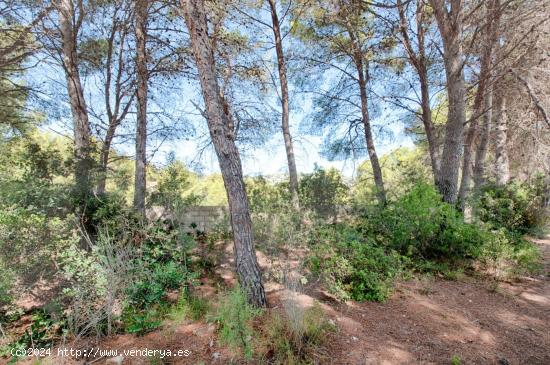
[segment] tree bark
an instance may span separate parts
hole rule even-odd
[[[492,108],[492,97],[491,80],[493,64],[493,50],[498,38],[498,28],[500,21],[500,0],[488,0],[486,3],[485,30],[484,41],[480,59],[480,69],[478,85],[476,95],[474,102],[473,112],[464,142],[464,147],[463,166],[461,183],[459,193],[459,200],[463,210],[469,192],[472,178],[475,173],[474,160],[475,140],[479,139],[478,147],[476,153],[476,159],[481,158],[485,159],[488,137],[484,134],[488,132],[492,113],[488,107]],[[479,117],[483,119],[482,127],[481,131],[478,131],[478,124]],[[479,165],[477,173],[484,171],[483,167]],[[479,184],[481,177],[477,176]]]
[[[76,40],[80,21],[74,19],[74,5],[72,0],[59,0],[57,6],[60,22],[60,27],[62,43],[62,64],[64,69],[73,122],[73,128],[75,148],[75,181],[76,185],[75,192],[78,198],[85,202],[91,191],[91,177],[92,161],[90,156],[91,148],[91,134],[86,103],[79,73]],[[78,16],[83,17],[82,12]]]
[[[134,201],[134,209],[143,217],[145,217],[146,177],[146,152],[147,130],[147,105],[148,83],[148,76],[146,46],[148,10],[147,7],[149,3],[145,0],[136,0],[135,19],[136,45],[137,92],[136,143],[135,170]]]
[[[362,120],[364,128],[367,149],[374,177],[376,189],[376,194],[379,204],[384,205],[386,204],[386,195],[383,181],[383,177],[376,150],[370,123],[370,117],[368,107],[368,96],[367,92],[368,70],[369,66],[367,61],[364,60],[363,54],[356,37],[350,25],[346,23],[347,31],[351,41],[352,47],[352,57],[356,67],[358,78],[357,78],[360,94]]]
[[[493,98],[492,87],[490,84],[487,88],[487,92],[484,101],[485,114],[483,116],[483,121],[480,133],[480,137],[477,149],[476,150],[475,163],[473,171],[474,191],[478,191],[485,182],[486,160],[490,135],[492,119]]]
[[[464,62],[462,39],[463,26],[462,21],[464,4],[462,0],[450,0],[449,11],[445,0],[430,0],[442,38],[444,47],[443,56],[446,74],[446,85],[449,105],[448,120],[446,124],[444,144],[438,181],[438,187],[444,201],[452,204],[456,203],[458,193],[457,189],[460,164],[460,159],[464,126],[466,121],[466,113],[465,84],[463,68]]]
[[[111,147],[115,132],[116,126],[114,126],[112,122],[109,122],[109,126],[106,133],[105,140],[101,149],[100,154],[98,181],[97,190],[97,194],[100,195],[104,194],[106,190],[106,182],[109,156]]]
[[[417,1],[416,20],[418,51],[414,51],[408,30],[408,23],[405,10],[401,0],[398,0],[396,4],[400,19],[400,29],[403,39],[403,44],[410,62],[418,74],[421,92],[421,109],[422,121],[425,131],[434,182],[437,184],[437,178],[439,174],[439,162],[437,154],[437,142],[435,138],[435,130],[432,119],[432,112],[430,102],[429,82],[426,55],[425,54],[425,31],[424,27],[425,15],[425,9],[423,1]]]
[[[288,164],[290,189],[293,205],[295,209],[299,210],[298,181],[298,177],[292,139],[289,126],[289,98],[287,78],[286,67],[281,36],[279,19],[277,14],[275,0],[267,0],[270,6],[272,22],[272,27],[274,35],[278,66],[278,70],[281,90],[282,116],[282,128]]]
[[[507,184],[510,178],[509,165],[509,161],[507,149],[507,138],[508,122],[506,106],[506,99],[504,95],[500,94],[501,91],[496,94],[495,103],[495,110],[496,114],[495,119],[495,165],[496,181],[498,185],[503,185]]]
[[[227,109],[223,107],[223,103],[221,99],[211,39],[209,38],[204,4],[204,0],[179,0],[190,35],[193,52],[197,67],[206,110],[207,121],[211,137],[218,159],[227,194],[233,234],[236,269],[241,288],[248,294],[249,301],[256,306],[266,306],[266,299],[259,266],[257,262],[253,240],[252,224],[249,209],[249,205],[243,178],[240,156],[235,141],[234,129],[230,127],[230,120]]]
[[[382,173],[375,147],[370,122],[370,118],[368,108],[368,102],[366,82],[361,63],[358,67],[360,95],[361,101],[361,109],[367,147],[368,152],[373,172],[377,192],[376,192],[378,201],[382,205],[386,205],[386,195],[384,186]]]

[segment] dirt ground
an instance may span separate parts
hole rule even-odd
[[[449,281],[440,278],[416,279],[398,284],[395,294],[385,303],[338,303],[320,290],[318,285],[309,285],[302,294],[292,297],[302,305],[307,307],[318,301],[339,330],[328,338],[329,364],[450,364],[453,356],[464,364],[523,364],[527,365],[550,364],[550,239],[534,240],[541,248],[544,258],[544,271],[540,276],[520,278],[517,282],[493,284],[472,279]],[[159,330],[142,337],[120,335],[105,339],[98,344],[79,345],[81,350],[93,351],[99,347],[102,351],[116,349],[120,352],[131,349],[170,349],[174,354],[179,350],[190,350],[189,356],[157,358],[149,357],[114,357],[110,355],[77,361],[67,357],[53,356],[45,359],[41,364],[220,364],[239,363],[229,350],[221,346],[216,339],[214,326],[208,323],[185,321],[181,323],[167,323]],[[266,288],[271,307],[279,307],[289,292],[281,286],[268,281]],[[227,282],[233,280],[229,261],[222,266],[220,274]],[[205,295],[212,295],[213,286],[206,282],[201,289]],[[259,261],[265,270],[271,264],[260,254]],[[33,363],[30,359],[22,363]]]

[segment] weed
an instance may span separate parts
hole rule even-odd
[[[261,310],[255,308],[248,303],[245,293],[237,286],[222,298],[220,305],[213,319],[220,326],[220,341],[235,350],[238,349],[242,350],[245,359],[250,360],[253,356],[253,352],[252,339],[254,334],[251,322],[254,318],[260,314]]]
[[[336,327],[327,320],[321,308],[317,305],[303,311],[303,317],[297,322],[284,317],[276,312],[269,313],[263,323],[261,330],[262,335],[259,341],[259,347],[265,360],[275,364],[305,364],[312,363],[316,359],[323,356],[323,349],[327,334],[336,331]]]
[[[451,357],[451,365],[461,365],[462,363],[460,356],[459,356],[455,354]]]
[[[156,329],[161,326],[161,315],[157,309],[140,310],[133,308],[128,308],[123,315],[123,320],[127,332],[138,335],[138,336],[143,335]]]

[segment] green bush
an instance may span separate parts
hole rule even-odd
[[[156,308],[150,308],[146,310],[139,310],[135,308],[127,308],[123,314],[123,322],[125,326],[126,332],[138,335],[142,335],[152,331],[161,326],[162,320],[161,314],[159,312]]]
[[[145,266],[144,276],[140,279],[130,284],[126,291],[129,305],[142,309],[144,309],[154,304],[161,303],[167,291],[177,289],[188,279],[196,275],[186,272],[183,266],[173,262],[153,264],[153,272],[147,273],[147,262],[142,262],[141,266]]]
[[[392,249],[387,250],[378,246],[369,238],[362,236],[360,232],[349,227],[341,225],[327,228],[319,237],[320,241],[313,248],[313,253],[309,260],[309,266],[312,271],[321,275],[330,292],[342,300],[352,299],[360,301],[364,300],[383,301],[391,294],[394,280],[404,273],[404,267],[405,259]]]
[[[479,226],[465,223],[462,214],[452,206],[442,201],[441,197],[432,186],[425,184],[420,184],[381,211],[377,211],[365,217],[362,225],[362,229],[388,248],[396,250],[403,255],[416,259],[458,262],[474,258],[479,255],[479,247],[485,240],[489,239],[486,231]]]
[[[310,174],[305,174],[300,178],[299,187],[300,202],[301,206],[317,213],[322,217],[332,217],[336,216],[338,206],[345,204],[348,196],[349,188],[343,181],[341,174],[335,169],[331,169],[325,170],[316,166],[315,171]]]
[[[530,185],[526,183],[512,183],[501,186],[492,184],[484,186],[474,200],[475,212],[477,217],[482,221],[490,224],[496,228],[504,228],[512,232],[516,232],[522,234],[527,232],[531,229],[544,224],[547,216],[547,212],[544,207],[544,194],[546,190],[543,185],[545,181],[538,179],[534,184]]]
[[[262,312],[260,309],[255,308],[248,302],[246,294],[237,286],[222,298],[220,305],[215,315],[212,319],[219,324],[220,332],[220,341],[234,349],[238,349],[242,350],[244,357],[249,360],[253,355],[253,351],[252,340],[254,333],[251,321]]]

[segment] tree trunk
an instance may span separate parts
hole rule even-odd
[[[60,0],[57,5],[59,14],[62,43],[62,63],[66,78],[67,88],[73,120],[73,128],[75,148],[75,177],[76,187],[75,191],[77,196],[80,200],[85,201],[91,191],[91,183],[90,179],[92,164],[90,155],[91,149],[91,134],[86,103],[79,73],[76,43],[78,29],[74,26],[80,22],[74,22],[74,8],[72,0]]]
[[[481,114],[483,114],[484,84],[480,80],[474,101],[473,114],[470,120],[470,124],[467,130],[464,140],[464,150],[461,182],[459,192],[459,202],[462,210],[464,209],[466,200],[470,187],[473,165],[472,156],[473,158],[474,143],[477,135],[478,123],[478,119]]]
[[[109,157],[112,143],[118,123],[110,121],[105,138],[105,140],[100,152],[100,161],[99,169],[97,190],[97,194],[100,195],[104,194],[106,189],[106,183]]]
[[[135,168],[134,205],[134,209],[143,217],[145,217],[146,175],[146,151],[147,129],[147,108],[148,76],[146,46],[148,9],[147,10],[148,2],[145,0],[139,0],[135,3],[136,8],[135,17],[136,47],[137,90],[136,145]]]
[[[448,96],[448,119],[446,124],[444,144],[438,181],[438,187],[444,201],[455,205],[457,198],[457,189],[460,164],[460,158],[463,140],[463,132],[466,119],[465,108],[466,110],[465,85],[463,68],[464,62],[462,43],[462,24],[463,0],[450,0],[450,10],[447,10],[446,0],[430,0],[443,41],[444,49],[443,55],[446,74],[446,85]]]
[[[483,123],[480,132],[480,138],[476,152],[474,170],[473,169],[474,191],[477,191],[485,182],[486,159],[490,135],[492,119],[493,95],[492,90],[492,86],[488,86],[487,94],[484,99],[484,105],[485,113],[483,116]]]
[[[509,165],[509,161],[507,149],[507,139],[508,121],[506,107],[506,98],[498,92],[495,99],[495,145],[495,164],[496,180],[498,185],[503,185],[507,184],[510,178]]]
[[[282,115],[282,128],[288,164],[290,188],[291,195],[293,204],[295,209],[299,210],[298,181],[298,177],[292,139],[289,126],[289,98],[285,59],[283,50],[279,19],[276,10],[275,0],[268,0],[271,9],[272,27],[274,33],[276,54],[277,54],[278,69],[281,91]]]
[[[376,186],[376,195],[380,204],[385,206],[386,202],[386,192],[384,188],[384,181],[382,177],[382,172],[374,144],[374,140],[372,136],[372,131],[370,127],[367,93],[367,89],[365,79],[360,77],[359,80],[359,85],[361,96],[361,113],[363,116],[363,123],[365,130],[365,139],[367,143],[367,148],[374,178],[374,183]],[[359,70],[361,75],[363,73]]]
[[[211,137],[218,159],[227,194],[233,234],[236,269],[240,285],[247,292],[249,300],[252,304],[259,306],[266,306],[266,299],[259,266],[257,262],[253,240],[252,224],[249,209],[249,205],[243,178],[240,156],[235,143],[234,131],[230,126],[230,119],[221,99],[212,45],[208,32],[204,4],[204,0],[180,0],[181,5],[190,36],[194,56],[198,70],[206,111],[207,121]]]
[[[435,135],[435,130],[432,119],[432,112],[430,104],[430,100],[428,78],[426,67],[424,65],[419,72],[421,91],[421,97],[422,119],[426,136],[434,181],[437,185],[437,177],[439,173],[440,166],[437,154],[437,143]]]
[[[459,200],[463,209],[470,189],[472,175],[475,175],[473,158],[475,145],[476,136],[479,140],[478,148],[476,152],[476,159],[481,158],[485,159],[488,137],[484,134],[488,133],[491,118],[492,98],[491,78],[493,65],[493,50],[498,39],[497,34],[500,21],[500,0],[487,0],[486,6],[484,44],[480,59],[480,69],[478,86],[474,104],[473,113],[465,140],[464,145],[463,170],[459,194]],[[478,119],[483,117],[482,129],[478,132]],[[483,167],[479,166],[483,171]]]
[[[386,204],[386,196],[384,186],[382,173],[375,147],[370,122],[370,118],[368,108],[367,82],[368,78],[368,62],[365,66],[365,62],[361,48],[357,43],[357,39],[350,25],[347,30],[352,44],[352,57],[355,64],[358,76],[357,80],[360,92],[362,123],[363,121],[366,142],[369,158],[373,172],[375,183],[377,200],[382,206]]]
[[[361,104],[361,109],[367,147],[369,157],[373,171],[374,178],[377,191],[377,199],[381,205],[386,205],[386,197],[381,169],[375,148],[373,137],[370,124],[370,119],[368,109],[368,102],[365,78],[361,62],[361,66],[358,65],[359,81]]]
[[[432,112],[430,104],[429,82],[426,57],[425,52],[425,31],[424,26],[425,12],[425,8],[422,1],[418,1],[416,13],[417,42],[418,52],[415,54],[409,34],[409,28],[405,10],[401,1],[397,0],[396,4],[400,19],[400,29],[403,39],[403,43],[410,62],[417,72],[419,78],[421,91],[421,100],[422,120],[426,136],[434,181],[437,185],[437,178],[439,174],[439,162],[437,154],[437,142],[435,139],[435,130],[432,119]]]

